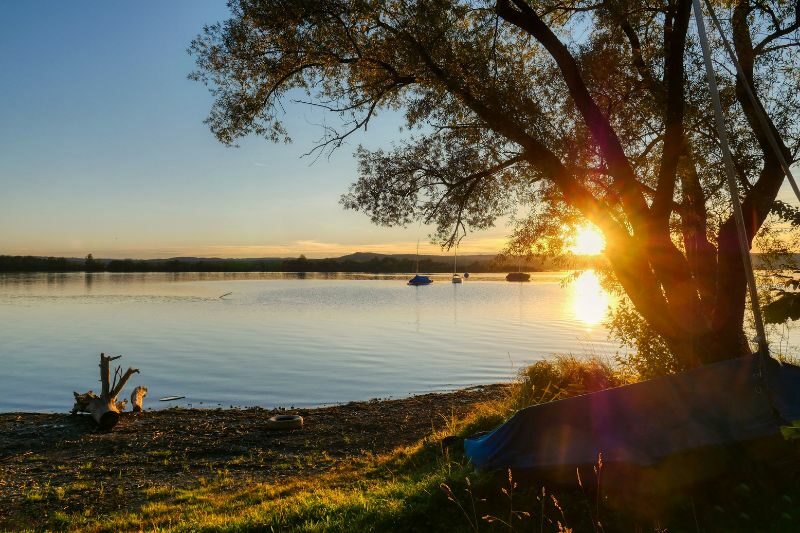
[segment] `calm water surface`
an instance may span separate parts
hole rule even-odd
[[[460,286],[449,283],[449,276],[434,277],[435,284],[424,287],[405,286],[406,276],[310,275],[304,279],[288,274],[0,274],[0,364],[0,411],[66,411],[72,406],[72,391],[99,390],[97,367],[100,352],[123,354],[122,365],[141,368],[126,390],[140,383],[149,387],[148,406],[157,408],[176,404],[156,402],[159,397],[174,395],[187,396],[177,404],[198,406],[304,406],[401,395],[502,381],[512,377],[519,367],[557,352],[613,354],[619,347],[609,342],[601,323],[611,302],[592,272],[584,272],[575,283],[561,286],[566,273],[534,273],[531,283],[508,283],[494,275],[474,276]]]

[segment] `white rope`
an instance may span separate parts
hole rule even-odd
[[[792,173],[789,165],[781,149],[764,112],[761,106],[755,96],[752,88],[728,40],[716,15],[710,0],[706,0],[706,4],[710,15],[715,26],[722,39],[724,47],[735,67],[744,89],[755,111],[757,117],[761,126],[766,133],[767,139],[778,160],[780,165],[794,192],[799,203],[800,201],[800,189]]]
[[[764,325],[761,313],[753,268],[749,250],[749,245],[744,218],[737,188],[736,174],[724,122],[724,118],[704,22],[701,8],[700,0],[693,0],[693,5],[697,28],[705,62],[707,80],[714,108],[716,127],[725,166],[727,180],[732,203],[734,217],[736,224],[740,250],[749,290],[752,310],[754,316],[760,355],[763,357],[769,354]]]

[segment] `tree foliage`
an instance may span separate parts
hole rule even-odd
[[[219,140],[230,145],[244,135],[257,134],[276,142],[290,139],[281,120],[285,99],[300,100],[341,117],[338,126],[324,126],[324,138],[312,151],[337,149],[355,130],[366,129],[378,110],[401,112],[410,132],[394,145],[377,150],[358,149],[359,177],[342,200],[346,207],[366,212],[377,225],[402,225],[421,218],[437,224],[439,242],[452,245],[466,230],[490,227],[500,216],[513,214],[518,222],[514,237],[522,249],[541,242],[554,251],[561,247],[559,227],[587,219],[604,231],[611,270],[637,313],[683,367],[750,352],[743,335],[745,279],[729,205],[699,47],[691,22],[691,0],[496,0],[231,0],[231,19],[205,28],[190,46],[199,66],[192,77],[206,84],[216,98],[207,122]],[[782,181],[781,169],[743,89],[745,80],[752,84],[787,160],[794,161],[800,140],[798,69],[800,3],[781,0],[729,0],[713,2],[726,26],[747,79],[737,79],[722,53],[715,57],[750,241],[769,213]]]

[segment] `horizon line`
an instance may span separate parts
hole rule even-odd
[[[417,252],[380,252],[356,251],[343,253],[339,255],[319,255],[323,252],[315,253],[300,252],[293,255],[258,255],[244,256],[196,255],[192,254],[182,255],[133,256],[111,255],[105,255],[97,256],[90,252],[85,255],[64,254],[60,255],[56,254],[0,252],[0,257],[21,257],[54,258],[81,261],[91,254],[95,261],[131,260],[136,261],[153,261],[183,259],[214,260],[290,260],[302,257],[315,260],[326,259],[338,259],[357,254],[381,256],[415,256]],[[483,257],[498,256],[501,252],[464,252],[461,257],[479,256]],[[435,253],[429,252],[421,252],[419,257],[437,257],[448,258],[452,257],[452,253],[446,252]]]

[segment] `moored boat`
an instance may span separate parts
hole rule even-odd
[[[416,261],[416,265],[415,276],[409,280],[407,284],[411,286],[420,286],[432,284],[434,282],[428,276],[424,276],[419,274],[419,238],[417,244]]]
[[[513,272],[506,275],[506,280],[510,282],[526,282],[530,280],[530,274],[522,272]]]

